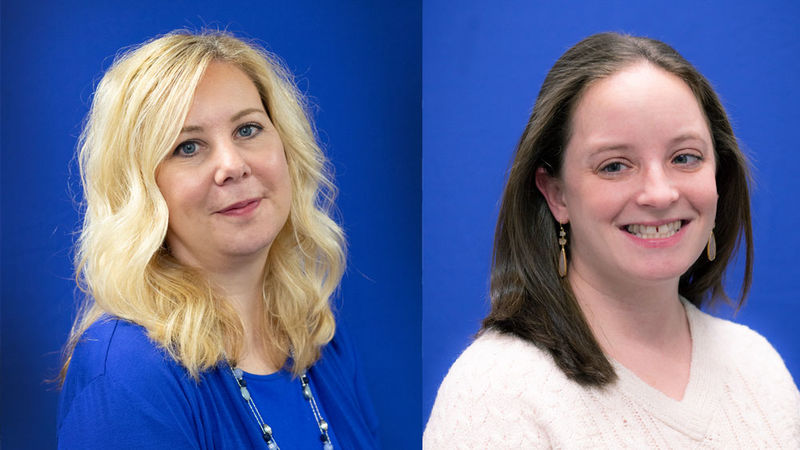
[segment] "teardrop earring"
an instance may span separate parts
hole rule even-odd
[[[716,252],[717,248],[714,234],[712,228],[708,242],[707,247],[707,256],[709,261],[714,261],[716,257]]]
[[[566,233],[564,229],[562,224],[559,224],[560,228],[559,234],[559,238],[558,242],[560,246],[560,252],[558,266],[558,272],[560,277],[563,278],[567,275],[567,262],[565,250],[565,245],[567,244]]]

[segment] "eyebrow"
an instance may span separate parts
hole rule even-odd
[[[262,109],[256,108],[250,108],[243,110],[231,117],[230,122],[234,122],[245,116],[254,112],[259,112],[266,115],[266,114]]]
[[[247,115],[256,112],[261,113],[267,115],[263,109],[255,108],[248,108],[243,110],[242,110],[235,114],[230,118],[230,122],[235,122]],[[183,127],[180,132],[183,133],[198,131],[202,131],[204,127],[195,125],[193,126]]]
[[[607,152],[614,151],[622,151],[630,149],[630,146],[626,144],[611,144],[609,145],[604,145],[594,148],[590,148],[590,152],[589,156],[593,156]]]
[[[705,141],[702,136],[697,134],[693,132],[689,132],[680,135],[674,138],[670,142],[673,144],[680,143],[685,141],[694,140],[699,141],[705,143]]]
[[[686,141],[696,141],[705,143],[706,141],[699,134],[692,132],[688,132],[677,136],[669,140],[670,145],[680,144]],[[604,145],[591,149],[591,155],[594,155],[611,151],[622,151],[627,150],[631,147],[627,144],[611,144],[607,145]]]

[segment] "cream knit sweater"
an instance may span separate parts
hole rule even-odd
[[[686,307],[693,342],[690,379],[682,401],[675,401],[648,385],[623,366],[613,361],[619,380],[603,389],[584,388],[566,378],[548,354],[518,337],[487,331],[465,350],[451,368],[439,390],[423,439],[424,449],[443,449],[620,448],[641,449],[704,448],[727,449],[800,449],[800,394],[781,358],[765,339],[747,327],[709,316],[687,302]]]

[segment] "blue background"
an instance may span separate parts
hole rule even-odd
[[[800,156],[796,135],[800,122],[798,81],[800,77],[800,3],[793,1],[744,2],[683,0],[667,2],[598,1],[537,2],[523,1],[462,1],[456,9],[446,0],[423,0],[423,415],[426,422],[440,382],[461,351],[467,346],[489,308],[488,277],[494,227],[507,168],[546,73],[563,52],[584,37],[600,31],[619,31],[661,39],[676,48],[713,83],[728,111],[736,134],[752,159],[756,181],[752,204],[755,247],[754,281],[748,303],[735,319],[763,334],[781,354],[797,382],[800,378],[800,336],[796,330],[800,311],[800,266],[796,260],[800,244],[800,215],[798,206]],[[731,292],[735,294],[740,271],[729,271]],[[729,319],[731,310],[722,310],[717,313]]]
[[[343,321],[357,340],[371,395],[381,422],[381,438],[386,449],[418,448],[422,427],[420,399],[421,249],[421,3],[349,1],[332,2],[164,1],[41,2],[4,0],[2,6],[2,142],[0,198],[2,209],[2,281],[0,381],[0,429],[3,449],[54,449],[57,391],[43,380],[58,373],[60,347],[66,338],[74,314],[75,298],[70,249],[80,219],[73,201],[80,193],[73,153],[94,86],[118,50],[176,28],[226,28],[244,37],[257,38],[284,60],[316,107],[314,114],[324,148],[335,166],[342,222],[349,239],[349,266],[337,300]]]
[[[59,349],[67,335],[74,307],[70,244],[80,219],[71,200],[79,189],[75,182],[74,148],[94,85],[119,49],[175,28],[221,27],[260,40],[284,59],[316,106],[315,116],[324,146],[335,166],[342,220],[349,237],[349,266],[338,301],[344,321],[358,341],[386,448],[416,448],[441,378],[475,332],[488,309],[488,272],[497,207],[510,159],[547,70],[566,49],[590,33],[613,30],[651,36],[672,44],[713,82],[728,109],[737,135],[753,160],[757,182],[753,194],[756,261],[753,289],[748,304],[735,319],[763,333],[783,356],[796,381],[800,376],[800,340],[795,323],[800,314],[800,268],[796,258],[800,243],[800,211],[797,207],[799,155],[792,135],[799,128],[800,6],[795,1],[743,2],[678,0],[670,3],[608,1],[524,2],[468,0],[454,6],[443,0],[392,2],[378,5],[365,1],[315,2],[177,1],[171,2],[110,0],[96,3],[2,0],[0,95],[0,263],[0,443],[5,449],[54,447],[56,390],[42,380],[56,374]]]

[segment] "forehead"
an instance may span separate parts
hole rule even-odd
[[[261,106],[261,97],[255,84],[249,76],[239,67],[230,63],[218,61],[212,61],[205,70],[195,90],[189,115],[200,110],[211,108],[226,108],[257,107]]]
[[[587,88],[574,108],[570,122],[570,137],[568,148],[577,140],[583,147],[595,147],[601,145],[620,145],[640,143],[656,144],[664,140],[671,140],[680,135],[693,134],[710,141],[710,133],[705,115],[690,87],[680,78],[648,63],[638,63],[623,69],[608,77],[596,81]]]

